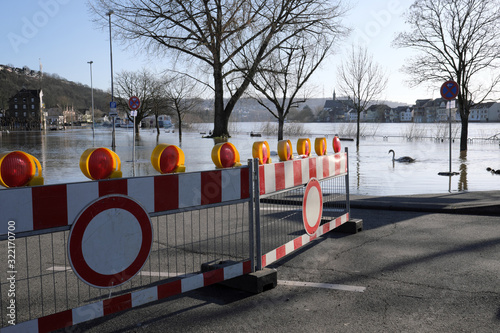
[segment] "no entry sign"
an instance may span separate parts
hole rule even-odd
[[[449,80],[451,81],[446,81],[441,87],[440,91],[442,98],[443,98],[447,100],[452,100],[456,98],[458,94],[459,89],[458,85],[455,81]]]
[[[139,98],[135,96],[131,96],[128,103],[131,110],[137,110],[140,106],[141,103]]]
[[[309,235],[313,235],[317,230],[320,224],[322,216],[323,206],[323,200],[321,188],[319,181],[315,178],[311,178],[307,184],[306,188],[304,192],[302,210],[302,214],[304,226],[306,231]]]
[[[70,263],[76,275],[84,282],[94,287],[103,288],[115,287],[126,282],[134,276],[141,270],[149,255],[152,243],[152,225],[148,214],[144,208],[134,200],[124,195],[109,195],[97,199],[83,210],[74,222],[69,235],[68,248]]]

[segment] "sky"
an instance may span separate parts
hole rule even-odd
[[[0,24],[1,37],[0,64],[18,67],[27,66],[34,70],[39,70],[41,63],[44,73],[56,74],[68,80],[81,83],[90,86],[90,66],[87,62],[92,61],[92,79],[94,88],[110,91],[111,82],[109,32],[107,27],[101,28],[91,21],[92,16],[85,0],[21,0],[3,2]],[[409,78],[401,69],[406,60],[411,56],[413,51],[406,49],[395,49],[390,45],[397,33],[410,29],[405,24],[402,15],[414,0],[354,0],[349,4],[351,8],[344,21],[353,30],[349,37],[337,45],[335,54],[325,61],[321,68],[314,75],[311,82],[316,88],[314,98],[331,97],[336,86],[335,78],[338,66],[353,43],[364,45],[373,56],[373,60],[379,64],[388,74],[388,86],[380,99],[414,105],[416,99],[439,98],[439,87],[411,87],[408,82]],[[170,66],[168,59],[148,57],[144,51],[136,45],[132,46],[113,39],[113,67],[115,75],[123,70],[134,71],[146,68],[156,73]],[[337,88],[337,96],[341,95]]]

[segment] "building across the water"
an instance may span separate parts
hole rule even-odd
[[[30,130],[40,129],[40,124],[44,124],[43,117],[43,92],[41,89],[35,90],[27,89],[23,88],[8,100],[8,108],[5,113],[5,124],[13,129]]]

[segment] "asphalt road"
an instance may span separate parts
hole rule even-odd
[[[364,231],[352,235],[333,232],[323,236],[273,266],[277,270],[279,282],[276,288],[255,295],[217,285],[204,288],[172,298],[67,328],[66,332],[315,332],[500,332],[500,288],[498,281],[500,274],[500,213],[495,208],[497,202],[490,195],[474,202],[476,207],[488,200],[488,214],[473,213],[471,201],[449,195],[408,199],[407,206],[419,200],[421,209],[392,206],[404,201],[401,197],[388,199],[360,198],[352,203],[351,217],[364,219]],[[469,211],[459,211],[459,207],[469,207]]]

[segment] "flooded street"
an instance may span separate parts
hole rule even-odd
[[[452,130],[455,139],[452,143],[452,171],[460,173],[453,177],[439,176],[439,172],[449,172],[449,145],[447,124],[403,124],[362,124],[362,137],[358,152],[354,141],[342,141],[342,148],[347,147],[349,151],[350,188],[351,194],[376,195],[397,195],[469,191],[500,190],[500,175],[493,175],[485,168],[500,169],[500,153],[499,140],[493,137],[500,132],[500,124],[485,124],[471,123],[469,127],[470,139],[467,155],[459,156],[459,124],[454,124]],[[91,128],[79,128],[62,131],[2,133],[0,137],[0,152],[21,150],[36,156],[42,165],[45,184],[88,181],[79,168],[80,155],[89,147],[111,147],[111,128],[97,128],[94,141]],[[153,175],[157,174],[150,162],[151,153],[157,143],[156,130],[142,129],[136,140],[136,163],[132,162],[132,130],[116,128],[116,152],[121,160],[124,177]],[[211,151],[215,141],[211,139],[204,139],[200,133],[209,132],[212,124],[194,124],[191,130],[183,132],[183,141],[179,144],[178,133],[167,133],[163,128],[157,142],[177,145],[183,149],[186,159],[186,172],[192,171],[211,170],[215,168],[211,160]],[[253,142],[267,140],[273,153],[277,150],[277,135],[262,133],[262,137],[250,137],[250,132],[261,133],[262,125],[258,123],[232,123],[230,129],[232,136],[229,141],[238,149],[243,165],[250,158]],[[327,136],[328,152],[332,154],[332,138],[337,133],[341,138],[353,137],[355,124],[310,123],[301,125],[301,131],[309,134],[285,135],[285,139],[290,139],[295,150],[298,137],[309,137],[313,143],[316,137]],[[394,149],[396,157],[410,156],[417,161],[409,164],[393,162],[389,149]],[[278,156],[271,156],[274,162],[279,161]]]

